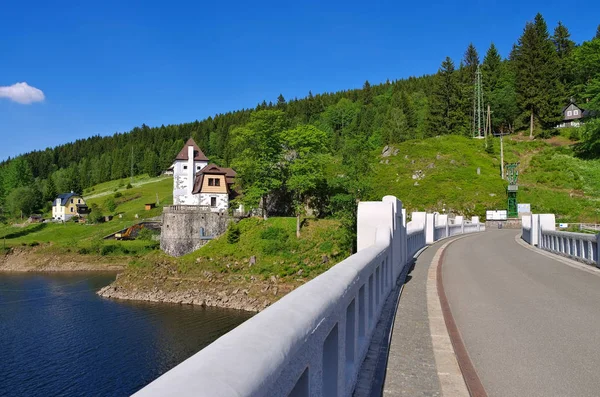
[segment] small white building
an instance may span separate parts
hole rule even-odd
[[[175,205],[207,206],[214,212],[228,211],[229,201],[234,193],[233,186],[236,175],[234,169],[220,167],[214,164],[208,164],[208,160],[191,137],[178,155],[173,166],[174,178],[173,199]]]
[[[172,166],[173,170],[173,201],[174,205],[197,205],[192,193],[194,186],[196,173],[208,165],[208,159],[200,149],[194,140],[191,137],[176,157],[175,161]]]

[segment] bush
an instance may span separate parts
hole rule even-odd
[[[105,201],[104,206],[108,211],[112,213],[113,212],[116,210],[117,206],[113,198],[110,198]]]
[[[113,197],[116,199],[122,197],[122,193],[117,191],[114,195]]]
[[[231,221],[228,226],[226,234],[228,244],[235,244],[239,241],[241,233],[239,226],[235,221]]]
[[[131,183],[128,183],[126,187],[126,189],[132,189],[132,187],[133,187]]]
[[[138,233],[136,239],[141,240],[153,241],[153,236],[157,234],[158,233],[156,233],[150,229],[146,228],[142,228]]]

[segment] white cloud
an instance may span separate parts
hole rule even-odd
[[[0,86],[0,98],[4,97],[21,104],[31,104],[31,103],[43,101],[45,97],[44,93],[40,90],[34,87],[30,86],[25,82],[20,82],[22,83],[17,83],[11,86]]]

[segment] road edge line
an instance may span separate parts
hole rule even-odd
[[[442,271],[443,260],[446,249],[451,243],[467,236],[462,236],[445,243],[439,248],[433,258],[428,272],[427,289],[427,301],[429,324],[437,370],[441,388],[442,395],[447,397],[461,396],[488,397],[486,392],[471,361],[453,317],[443,286]]]

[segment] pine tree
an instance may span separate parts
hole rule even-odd
[[[560,59],[564,59],[568,57],[571,53],[575,46],[575,44],[570,38],[570,33],[566,27],[559,21],[557,26],[554,31],[554,35],[552,36],[552,40],[555,46],[557,54]]]
[[[44,186],[43,195],[43,200],[46,202],[50,202],[54,200],[57,196],[58,193],[53,178],[50,176],[46,181]]]
[[[600,39],[600,24],[599,24],[596,31],[595,39]]]
[[[417,116],[412,99],[405,91],[402,91],[400,97],[400,105],[406,118],[407,126],[410,132],[414,133],[415,128],[416,130],[417,124]]]
[[[458,102],[459,88],[456,79],[457,79],[454,64],[450,57],[447,57],[442,63],[437,75],[435,76],[434,89],[431,100],[427,123],[427,135],[430,136],[449,134],[453,132],[460,121],[460,113],[458,107]]]
[[[277,99],[277,106],[276,104],[277,109],[282,110],[284,110],[286,105],[286,102],[284,96],[281,94],[280,93]]]
[[[538,12],[533,23],[528,21],[513,55],[515,60],[516,78],[516,88],[520,105],[524,112],[529,117],[530,131],[530,138],[533,138],[534,122],[536,118],[544,126],[550,126],[560,115],[557,95],[558,71],[558,60],[554,45],[549,36],[546,24],[542,16]]]
[[[572,74],[571,70],[568,64],[570,60],[570,56],[576,44],[570,39],[570,34],[567,28],[559,21],[552,37],[552,41],[554,44],[558,58],[558,74],[559,82],[557,89],[556,96],[561,98],[564,103],[569,99],[571,90],[572,80],[571,76]]]
[[[492,43],[489,48],[484,58],[482,66],[482,76],[484,91],[484,93],[489,95],[495,90],[497,85],[500,78],[500,69],[502,60],[500,55],[494,43]]]
[[[362,101],[364,105],[369,105],[372,101],[372,97],[371,86],[368,80],[367,79],[363,85],[362,92]]]
[[[471,42],[465,52],[463,61],[465,70],[466,69],[469,80],[473,83],[475,79],[477,68],[480,62],[478,53],[474,45]]]

